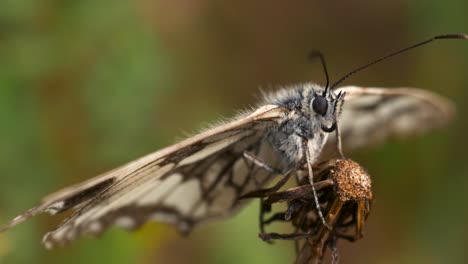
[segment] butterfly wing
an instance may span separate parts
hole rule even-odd
[[[68,242],[85,233],[98,234],[104,231],[113,224],[129,229],[134,229],[151,220],[174,224],[181,232],[187,232],[198,222],[230,214],[240,205],[236,202],[238,197],[264,184],[273,175],[244,160],[242,153],[246,150],[258,154],[262,157],[271,161],[275,159],[268,145],[263,140],[267,126],[274,126],[286,113],[284,108],[268,105],[238,119],[212,129],[176,144],[141,158],[109,172],[52,194],[43,199],[41,204],[18,216],[0,230],[5,230],[39,213],[48,212],[53,214],[62,212],[75,208],[75,212],[56,229],[45,235],[43,241],[47,247]]]
[[[412,88],[367,88],[352,86],[338,88],[337,92],[342,91],[346,92],[346,96],[339,123],[342,134],[343,147],[345,152],[354,149],[362,148],[371,145],[380,143],[390,138],[400,138],[423,133],[436,128],[442,127],[450,121],[454,113],[454,108],[452,103],[446,99],[434,93],[424,90]],[[336,149],[335,145],[336,135],[330,135],[325,149],[323,153],[323,157],[328,157]]]
[[[202,133],[179,143],[146,156],[97,177],[61,190],[46,197],[41,204],[18,216],[0,230],[3,231],[39,213],[46,212],[53,214],[75,209],[74,213],[55,230],[44,236],[44,243],[49,247],[70,241],[85,233],[99,234],[114,224],[129,229],[134,229],[149,221],[161,221],[175,225],[181,232],[188,232],[195,224],[206,220],[229,215],[242,205],[236,200],[241,195],[258,188],[268,181],[272,175],[243,159],[242,152],[247,151],[252,152],[270,164],[279,164],[266,141],[262,140],[268,127],[275,126],[282,118],[286,118],[287,110],[273,105],[268,105],[238,119]],[[427,131],[433,128],[443,126],[450,118],[453,112],[451,104],[446,100],[432,93],[422,90],[406,88],[396,89],[350,87],[340,88],[348,93],[339,122],[342,133],[345,150],[363,147],[373,143],[378,143],[390,137],[404,136]],[[324,150],[323,157],[333,153],[335,136],[331,135]]]

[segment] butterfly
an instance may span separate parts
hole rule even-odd
[[[264,186],[276,177],[299,165],[306,163],[309,167],[340,152],[341,141],[346,150],[357,149],[395,137],[401,137],[424,132],[446,125],[453,113],[453,106],[448,100],[428,91],[410,88],[389,89],[351,86],[337,88],[333,86],[355,73],[355,70],[330,87],[328,84],[324,87],[311,83],[298,84],[267,95],[257,108],[242,113],[234,118],[178,143],[147,155],[108,172],[58,191],[45,197],[40,204],[19,215],[0,229],[4,231],[35,215],[46,212],[53,215],[68,212],[73,212],[56,229],[48,232],[42,240],[47,248],[65,244],[84,234],[100,234],[113,225],[130,230],[136,229],[149,221],[165,222],[175,226],[181,233],[187,233],[200,223],[229,216],[244,206],[248,202],[238,198]]]

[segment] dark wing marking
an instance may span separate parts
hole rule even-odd
[[[346,95],[341,117],[338,122],[342,132],[342,139],[345,152],[352,149],[362,148],[374,144],[378,144],[389,138],[401,137],[405,137],[426,132],[446,125],[451,119],[454,112],[454,108],[452,103],[446,99],[434,93],[424,90],[412,88],[367,88],[352,86],[338,88],[336,92],[345,91]],[[323,153],[323,157],[326,157],[335,150],[335,134],[328,136],[328,141]]]
[[[237,206],[235,202],[240,195],[252,189],[253,181],[265,182],[270,176],[255,169],[244,161],[241,154],[244,150],[261,151],[265,144],[261,144],[267,126],[273,126],[286,114],[285,109],[275,106],[267,105],[250,114],[143,157],[102,175],[64,189],[46,197],[40,205],[31,209],[14,219],[0,230],[3,231],[39,213],[46,212],[54,214],[76,208],[76,211],[55,230],[46,234],[43,241],[49,248],[55,244],[63,244],[74,239],[84,233],[98,234],[107,229],[110,225],[115,224],[132,230],[149,220],[164,221],[175,225],[182,231],[188,231],[196,222],[229,214]]]

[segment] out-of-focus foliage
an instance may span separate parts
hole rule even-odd
[[[461,1],[331,1],[175,1],[169,0],[109,1],[57,1],[5,0],[0,3],[0,223],[34,205],[42,196],[65,185],[88,178],[171,143],[186,131],[193,131],[207,122],[254,103],[260,87],[267,91],[281,85],[313,80],[323,83],[323,74],[318,65],[307,62],[307,55],[312,48],[325,53],[331,75],[334,80],[355,67],[390,51],[441,33],[468,32],[467,1]],[[342,263],[466,263],[468,210],[465,204],[468,198],[468,164],[465,160],[468,108],[468,41],[441,41],[381,63],[350,79],[347,84],[382,86],[416,86],[443,94],[457,103],[458,116],[449,128],[413,140],[397,141],[363,152],[349,154],[369,170],[373,178],[376,199],[366,230],[367,236],[357,243],[339,243]],[[206,263],[287,263],[293,260],[294,251],[290,243],[265,244],[258,239],[257,202],[233,219],[200,227],[188,238],[181,238],[171,229],[159,224],[149,224],[133,235],[114,228],[99,239],[84,238],[67,247],[47,252],[40,244],[41,235],[58,223],[49,217],[37,217],[0,236],[0,263]]]

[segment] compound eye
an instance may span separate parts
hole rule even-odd
[[[312,104],[312,107],[315,112],[323,116],[327,113],[328,107],[328,103],[325,97],[321,96],[316,96]]]

